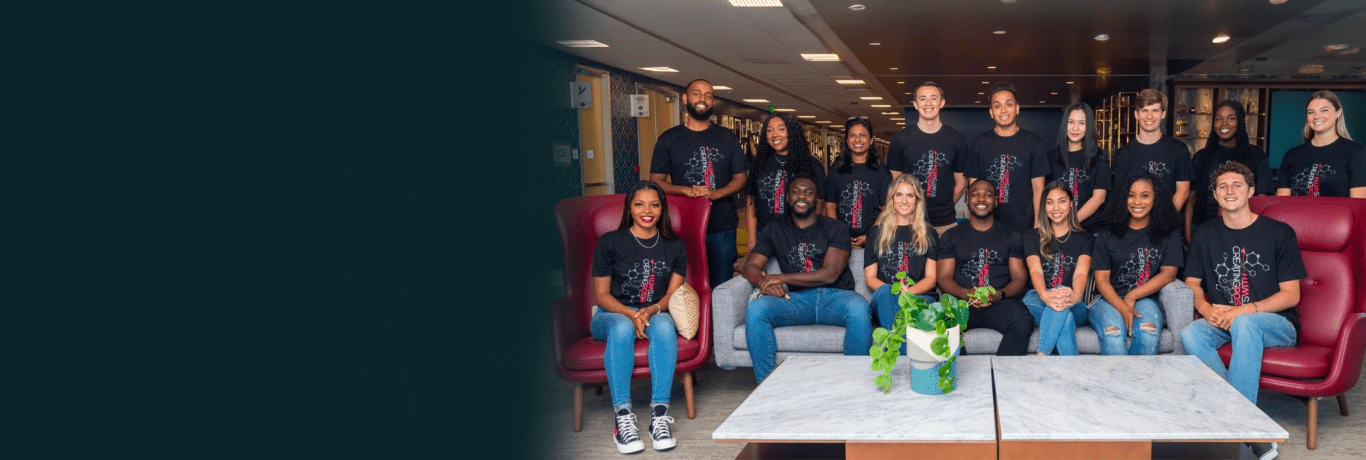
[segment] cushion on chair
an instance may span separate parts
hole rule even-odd
[[[1294,347],[1276,347],[1264,349],[1261,373],[1299,379],[1317,379],[1325,377],[1328,371],[1332,352],[1331,348],[1315,346],[1301,345]],[[1223,362],[1227,365],[1231,356],[1231,346],[1227,344],[1218,349],[1218,353]]]
[[[576,342],[565,350],[563,358],[565,367],[569,369],[580,370],[600,370],[605,369],[604,357],[606,342],[589,337]],[[675,336],[678,347],[677,361],[681,362],[695,358],[701,347],[701,340],[688,340]],[[648,366],[648,340],[636,340],[634,348],[634,367]]]
[[[677,333],[684,338],[691,340],[697,333],[700,323],[700,302],[697,292],[689,285],[685,283],[672,296],[668,304],[669,308],[668,312],[676,325]]]

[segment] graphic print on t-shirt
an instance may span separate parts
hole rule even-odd
[[[1298,194],[1302,193],[1305,196],[1320,196],[1320,185],[1322,176],[1330,174],[1338,174],[1331,165],[1319,163],[1308,165],[1301,173],[1294,176],[1292,186],[1294,194]]]
[[[1070,166],[1062,179],[1066,185],[1073,198],[1072,202],[1074,210],[1078,210],[1080,201],[1076,198],[1080,196],[1080,191],[1081,184],[1085,183],[1091,179],[1088,173],[1084,170],[1077,168],[1072,168]]]
[[[687,171],[684,177],[691,183],[695,183],[705,185],[710,189],[717,189],[715,177],[714,164],[722,160],[720,149],[712,147],[703,146],[693,153],[687,164]]]
[[[1150,172],[1157,176],[1159,179],[1164,178],[1167,174],[1171,173],[1171,169],[1166,163],[1157,161],[1150,161],[1145,165],[1149,172]]]
[[[1228,160],[1208,170],[1209,174],[1210,173],[1224,166],[1234,162],[1234,160]],[[1206,196],[1212,196],[1214,189],[1214,182],[1211,181],[1207,187]]]
[[[1128,290],[1132,290],[1147,282],[1150,277],[1151,268],[1160,264],[1162,260],[1161,252],[1155,248],[1139,247],[1120,268],[1118,282]]]
[[[1260,273],[1270,272],[1271,266],[1261,263],[1259,254],[1255,252],[1249,252],[1245,247],[1235,246],[1228,252],[1224,253],[1224,263],[1215,266],[1214,270],[1218,278],[1216,288],[1225,295],[1234,306],[1239,306],[1251,301],[1249,289],[1251,278],[1255,277]]]
[[[769,207],[773,215],[779,215],[785,213],[785,190],[787,186],[787,172],[781,169],[776,171],[771,175],[759,178],[758,186],[759,190],[759,196],[765,200],[765,206]]]
[[[1006,154],[1000,156],[992,165],[987,168],[988,180],[997,181],[998,199],[999,203],[1009,203],[1009,186],[1011,179],[1010,174],[1012,169],[1023,165],[1018,156]]]
[[[1064,278],[1066,271],[1073,269],[1076,263],[1075,257],[1068,256],[1060,252],[1055,252],[1052,257],[1040,257],[1042,263],[1042,267],[1048,289],[1052,289],[1064,284],[1065,280]]]
[[[972,279],[975,287],[988,286],[990,281],[990,265],[1001,263],[1003,260],[998,252],[986,248],[982,248],[974,253],[971,258],[959,266],[959,272],[968,278]]]
[[[894,279],[897,272],[910,272],[909,267],[909,261],[914,249],[912,245],[908,242],[894,242],[890,248],[888,256],[883,256],[883,260],[889,259],[897,262],[894,264],[880,264],[879,268],[882,274],[885,277]]]
[[[814,261],[819,259],[822,260],[826,248],[810,243],[802,242],[792,247],[788,254],[789,262],[791,266],[801,266],[802,272],[807,273],[814,271]]]
[[[855,180],[842,191],[839,206],[839,211],[844,220],[850,223],[850,228],[857,229],[862,228],[862,222],[864,215],[867,211],[863,198],[865,196],[871,196],[871,188],[868,183],[860,180]]]
[[[641,303],[648,302],[661,282],[663,286],[667,286],[670,271],[665,261],[658,261],[651,259],[644,259],[639,263],[635,264],[631,270],[626,273],[626,279],[622,284],[623,291],[629,292],[638,292],[633,296]]]
[[[948,161],[945,155],[941,152],[930,150],[921,159],[916,162],[913,173],[916,178],[920,180],[925,192],[927,198],[937,197],[937,183],[941,170],[941,166],[948,166]]]

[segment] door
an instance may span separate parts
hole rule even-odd
[[[610,125],[607,121],[609,107],[607,74],[596,70],[580,67],[577,81],[589,83],[592,93],[592,106],[579,109],[580,133],[580,161],[582,173],[583,196],[613,194],[611,149],[608,141]]]
[[[639,140],[639,177],[643,180],[649,179],[651,162],[654,149],[658,136],[667,130],[679,124],[678,115],[678,95],[674,93],[667,93],[647,88],[642,91],[649,98],[650,116],[638,118]]]

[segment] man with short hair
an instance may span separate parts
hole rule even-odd
[[[1024,292],[1029,278],[1020,234],[1011,230],[995,219],[997,192],[993,181],[978,179],[970,184],[967,199],[969,218],[968,225],[958,226],[948,230],[940,240],[937,259],[938,287],[944,293],[960,299],[968,299],[970,294],[979,287],[990,286],[997,290],[984,303],[971,298],[967,329],[985,327],[1002,333],[1003,337],[996,352],[998,356],[1025,356],[1034,326],[1033,318],[1019,298]]]
[[[705,80],[699,79],[689,83],[684,98],[689,115],[683,124],[669,129],[659,136],[653,152],[650,179],[659,184],[666,192],[691,197],[704,196],[712,201],[706,240],[709,282],[713,289],[732,277],[737,254],[736,235],[739,221],[733,195],[745,187],[747,175],[747,160],[740,147],[738,138],[730,131],[710,122],[714,101],[713,86]]]
[[[1166,116],[1167,98],[1165,94],[1152,89],[1143,89],[1134,98],[1134,116],[1139,128],[1132,142],[1126,143],[1114,153],[1112,168],[1115,177],[1122,177],[1133,169],[1145,169],[1158,176],[1166,190],[1173,192],[1173,202],[1178,212],[1183,211],[1190,189],[1190,183],[1193,178],[1191,152],[1184,143],[1162,133],[1161,125]]]
[[[1035,223],[1035,206],[1040,202],[1045,178],[1051,172],[1048,160],[1046,147],[1037,135],[1018,126],[1017,121],[1019,110],[1014,87],[1008,83],[1002,82],[993,86],[988,95],[991,105],[989,114],[995,123],[993,129],[978,136],[972,141],[965,167],[965,175],[969,182],[979,179],[989,180],[995,183],[998,206],[995,218],[1011,230],[1021,233],[1032,231]]]
[[[867,355],[872,345],[871,307],[864,297],[854,291],[855,281],[848,265],[852,246],[847,224],[816,213],[817,199],[820,195],[817,183],[810,173],[800,172],[788,184],[786,212],[765,228],[742,270],[742,276],[760,290],[761,295],[750,302],[746,309],[746,341],[757,381],[761,382],[777,367],[775,327],[808,324],[825,324],[845,327],[843,350],[845,355]],[[781,274],[766,274],[764,269],[770,257],[777,257]]]
[[[1215,185],[1214,194],[1221,211],[1220,218],[1204,222],[1194,230],[1186,264],[1186,283],[1193,291],[1195,306],[1203,318],[1192,323],[1181,332],[1181,341],[1187,352],[1203,361],[1253,403],[1257,401],[1259,376],[1264,348],[1294,346],[1301,326],[1295,307],[1300,298],[1300,280],[1307,276],[1294,230],[1287,224],[1253,213],[1248,206],[1249,198],[1256,192],[1253,174],[1247,166],[1237,162],[1230,162],[1214,170],[1211,180]],[[1275,458],[1276,444],[1253,443],[1252,450],[1263,459]],[[1226,369],[1216,349],[1232,341],[1232,355]]]
[[[925,194],[927,220],[935,229],[939,236],[956,225],[955,206],[966,189],[967,181],[964,174],[965,161],[968,153],[967,145],[962,135],[953,128],[943,124],[940,119],[940,111],[945,103],[943,90],[935,82],[925,81],[915,91],[914,106],[918,113],[918,121],[897,133],[891,141],[887,162],[893,178],[903,173],[913,174],[920,182]]]

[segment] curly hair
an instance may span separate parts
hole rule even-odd
[[[777,153],[767,140],[767,136],[770,124],[773,119],[781,119],[786,128],[788,139],[787,157],[790,159],[778,167],[789,177],[794,177],[801,172],[808,172],[814,177],[815,169],[820,167],[810,152],[810,148],[804,131],[795,117],[785,113],[774,113],[765,119],[760,135],[756,154],[749,166],[747,192],[748,196],[759,196],[758,179],[764,164]]]
[[[1104,227],[1118,238],[1122,238],[1129,229],[1130,214],[1127,203],[1129,191],[1135,182],[1148,181],[1155,191],[1153,208],[1150,212],[1150,222],[1147,229],[1152,244],[1161,244],[1164,238],[1183,225],[1184,219],[1177,211],[1172,201],[1172,191],[1167,189],[1160,179],[1155,174],[1143,169],[1133,169],[1129,173],[1117,177],[1117,182],[1113,189],[1113,193],[1107,194],[1103,214]]]

